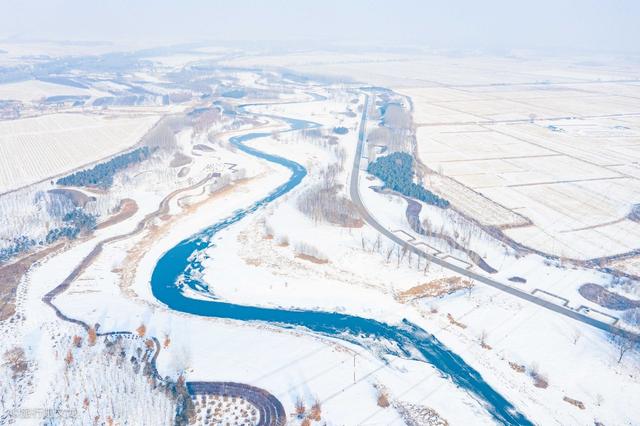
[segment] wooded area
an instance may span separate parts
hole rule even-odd
[[[414,198],[429,204],[444,208],[449,207],[449,202],[426,189],[413,181],[413,158],[407,153],[396,152],[379,158],[374,162],[369,164],[367,171],[380,179],[384,182],[384,187],[400,193],[406,196]]]

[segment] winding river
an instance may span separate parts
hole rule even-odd
[[[457,385],[481,402],[496,421],[502,424],[532,425],[530,421],[500,394],[490,387],[476,370],[466,364],[462,358],[449,350],[433,336],[416,325],[405,320],[400,324],[392,325],[374,320],[339,313],[303,310],[289,310],[239,305],[212,299],[208,300],[191,298],[184,295],[185,285],[196,290],[203,287],[193,270],[202,268],[198,260],[214,235],[290,191],[300,183],[307,173],[302,165],[282,157],[269,154],[245,145],[246,141],[270,135],[268,133],[251,133],[231,138],[229,142],[245,153],[287,167],[292,172],[289,180],[278,187],[266,197],[203,230],[197,234],[179,243],[164,254],[157,263],[151,277],[152,292],[157,299],[173,310],[202,316],[224,318],[242,321],[260,321],[287,328],[302,327],[312,332],[345,340],[382,353],[428,362]],[[316,123],[279,117],[290,125],[290,131],[318,127]]]

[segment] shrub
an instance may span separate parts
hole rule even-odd
[[[321,405],[320,401],[316,400],[312,406],[310,412],[309,416],[308,418],[315,421],[320,421],[321,419]]]
[[[146,333],[146,326],[143,324],[141,324],[136,330],[137,333],[139,337],[144,337],[144,336]]]
[[[377,405],[383,408],[386,408],[390,406],[390,403],[387,395],[385,391],[381,390],[378,391],[377,401]]]
[[[548,387],[549,383],[547,377],[541,373],[540,372],[538,368],[537,364],[534,363],[530,368],[529,374],[531,378],[532,378],[534,382],[534,386],[544,389]]]
[[[539,388],[546,389],[549,385],[548,379],[543,375],[541,374],[537,374],[533,375],[533,373],[531,377],[532,377],[534,381],[534,386]]]
[[[68,350],[68,351],[64,359],[67,365],[70,365],[73,361],[73,355],[71,351],[72,350]]]
[[[279,236],[277,240],[277,244],[282,247],[286,247],[289,246],[289,240],[288,236],[284,235],[280,236]]]
[[[328,263],[328,258],[315,247],[304,242],[300,242],[295,245],[295,251],[297,256],[305,259],[313,261],[316,263]]]
[[[97,336],[96,330],[95,327],[90,327],[87,332],[87,337],[88,345],[90,346],[94,346],[96,342]]]
[[[578,400],[565,396],[563,398],[564,401],[577,407],[582,410],[586,409],[584,403]]]
[[[295,412],[298,417],[298,418],[302,418],[305,414],[306,410],[306,408],[302,399],[303,398],[298,397],[295,404]]]
[[[24,349],[16,346],[6,351],[3,356],[4,361],[9,367],[13,374],[12,376],[14,379],[23,375],[28,368],[28,364],[26,360]]]

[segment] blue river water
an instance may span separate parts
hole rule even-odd
[[[240,150],[250,155],[287,167],[292,172],[289,180],[278,187],[266,197],[203,230],[197,234],[179,243],[164,254],[157,263],[151,277],[152,292],[157,299],[173,310],[202,316],[224,318],[242,321],[258,321],[270,323],[284,328],[303,327],[315,333],[345,340],[382,354],[388,354],[427,362],[458,386],[473,395],[488,411],[497,423],[504,424],[533,425],[528,419],[514,408],[512,404],[485,382],[479,373],[464,362],[462,358],[448,349],[433,336],[413,323],[405,320],[400,324],[392,325],[374,320],[333,312],[275,309],[241,305],[215,300],[196,299],[184,296],[185,285],[196,290],[204,288],[197,276],[189,271],[202,269],[198,255],[208,247],[214,235],[286,193],[299,184],[306,175],[306,169],[298,163],[279,156],[269,154],[248,146],[243,142],[270,135],[267,133],[251,133],[231,138],[230,142]],[[279,118],[291,125],[291,130],[315,128],[317,124],[301,120]]]

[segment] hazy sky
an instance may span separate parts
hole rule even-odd
[[[306,40],[356,42],[417,44],[433,47],[504,48],[553,47],[640,52],[640,0],[463,0],[457,1],[405,0],[371,1],[357,0],[252,0],[174,0],[0,0],[0,37],[16,36],[30,38],[162,42],[201,40]]]

